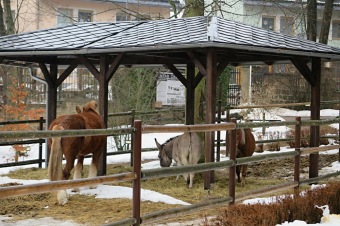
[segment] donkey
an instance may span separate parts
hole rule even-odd
[[[158,143],[156,137],[155,142],[159,151],[158,157],[160,160],[160,167],[170,167],[173,158],[176,163],[179,166],[192,165],[197,164],[201,156],[201,140],[197,133],[185,132],[185,133],[176,137],[171,138],[161,145]],[[188,179],[188,174],[184,174],[183,176],[185,180],[188,184],[191,189],[193,185],[194,173],[190,173]]]

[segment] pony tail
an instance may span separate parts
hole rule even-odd
[[[63,179],[62,162],[63,155],[61,145],[61,137],[55,137],[57,138],[52,138],[51,148],[50,153],[48,171],[50,181],[62,180]],[[52,130],[63,130],[65,129],[61,126],[56,125],[56,126],[53,127]]]

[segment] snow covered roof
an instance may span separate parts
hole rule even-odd
[[[259,53],[274,54],[278,56],[288,55],[293,56],[319,57],[332,60],[340,60],[340,49],[327,45],[322,44],[276,32],[217,17],[202,16],[185,18],[143,21],[132,21],[112,23],[106,22],[77,23],[72,25],[0,37],[0,57],[8,58],[13,57],[35,56],[88,55],[94,55],[103,53],[107,54],[151,52],[155,52],[166,54],[170,51],[178,50],[193,49],[198,50],[202,48],[217,48],[224,51],[234,50],[235,51],[244,51],[248,53]]]

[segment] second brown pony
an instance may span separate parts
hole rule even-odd
[[[48,142],[50,150],[49,167],[48,166],[49,179],[52,181],[69,179],[70,173],[74,166],[75,159],[78,159],[73,178],[76,179],[81,178],[84,156],[92,153],[92,161],[89,172],[89,177],[95,177],[97,173],[99,158],[106,144],[106,136],[84,136],[82,137],[64,137],[50,138]],[[94,101],[91,101],[83,106],[82,111],[78,106],[76,109],[78,113],[77,114],[63,115],[54,120],[49,127],[49,130],[71,130],[94,129],[104,129],[105,125],[102,119],[96,110],[98,104]],[[67,191],[63,190],[58,192],[57,198],[59,204],[63,205],[67,203],[68,199]],[[65,156],[66,162],[66,166],[62,170],[62,163],[63,155]]]
[[[237,151],[236,158],[239,158],[252,156],[255,150],[256,146],[255,139],[250,129],[246,128],[247,129],[237,129],[237,139],[236,137]],[[238,180],[238,182],[241,182],[241,176],[240,178],[241,171],[242,169],[242,172],[243,184],[245,179],[247,170],[247,166],[246,164],[244,165],[237,165],[236,168],[236,172]]]

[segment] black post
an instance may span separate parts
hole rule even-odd
[[[42,139],[39,139],[39,168],[42,168],[42,160],[43,162],[42,157],[42,146],[43,142]],[[39,128],[39,130],[43,130],[43,125],[44,121],[43,117],[40,117]]]

